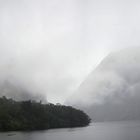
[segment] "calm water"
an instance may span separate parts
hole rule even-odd
[[[134,122],[130,121],[132,122],[118,122],[100,123],[92,123],[90,126],[81,128],[62,129],[57,129],[41,131],[27,132],[12,132],[0,133],[0,140],[140,140],[140,121]]]

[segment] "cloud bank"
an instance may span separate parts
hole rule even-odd
[[[3,86],[6,81],[15,87],[16,84],[18,89],[19,87],[24,89],[32,94],[37,94],[44,97],[45,100],[47,97],[50,102],[63,102],[68,95],[75,89],[81,80],[88,72],[92,66],[90,65],[100,61],[104,54],[105,53],[99,53],[99,49],[96,47],[84,47],[87,41],[85,37],[85,31],[87,27],[84,26],[86,21],[85,18],[84,11],[86,11],[86,2],[82,1],[82,2],[73,0],[68,2],[61,0],[59,2],[56,0],[51,1],[45,0],[23,0],[25,1],[13,0],[12,2],[9,0],[1,0],[0,3],[0,71],[0,82]],[[100,54],[98,57],[91,54]],[[79,73],[79,68],[81,70]],[[93,59],[97,58],[98,60]],[[92,59],[92,61],[88,60]],[[0,93],[2,95],[4,93]]]
[[[51,102],[58,102],[63,103],[75,90],[83,80],[109,52],[130,46],[140,46],[140,40],[139,38],[140,34],[140,2],[136,0],[131,1],[127,0],[77,0],[11,0],[0,0],[0,74],[1,84],[6,80],[10,81],[9,83],[22,87],[27,91],[29,91],[39,95],[45,99],[47,98]]]

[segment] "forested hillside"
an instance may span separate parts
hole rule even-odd
[[[15,101],[12,99],[7,99],[6,97],[2,97],[1,99],[0,97],[0,131],[22,130],[38,130],[42,129],[59,128],[70,127],[85,126],[89,124],[90,123],[90,119],[83,111],[72,108],[74,107],[69,106],[65,106],[58,104],[59,105],[49,104],[43,104],[40,102],[30,101],[32,100],[24,101]]]

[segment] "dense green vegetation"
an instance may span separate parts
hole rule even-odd
[[[24,101],[15,101],[11,99],[7,99],[6,97],[2,97],[1,99],[0,97],[0,131],[22,130],[36,130],[54,128],[74,127],[81,126],[85,126],[89,124],[90,123],[90,119],[83,111],[72,108],[74,107],[60,105],[48,104],[43,104],[40,102],[30,101],[32,100]]]

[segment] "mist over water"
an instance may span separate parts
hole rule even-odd
[[[72,140],[140,140],[140,48],[140,0],[52,0],[0,0],[0,97],[4,96],[7,98],[1,98],[0,115],[0,129],[3,130],[16,130],[25,130],[29,128],[32,130],[39,129],[64,127],[83,126],[84,120],[82,116],[72,111],[75,107],[85,114],[86,118],[85,122],[88,126],[91,117],[92,122],[89,126],[78,128],[56,129],[50,130],[23,132],[0,132],[0,139],[5,140]],[[18,101],[25,100],[34,100],[39,103],[32,101],[18,102],[14,102],[14,100]],[[50,103],[45,105],[41,103]],[[76,126],[74,123],[76,120]]]

